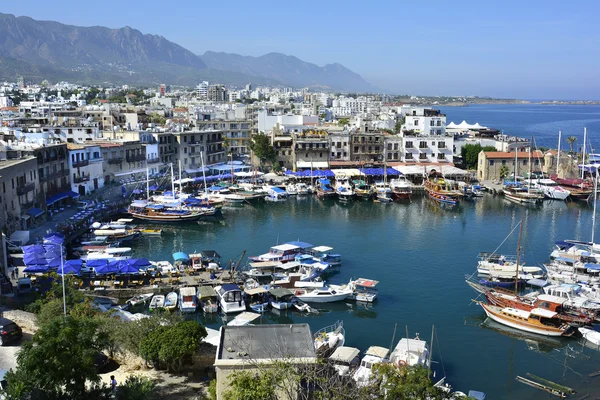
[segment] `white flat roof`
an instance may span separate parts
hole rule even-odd
[[[280,250],[283,251],[292,250],[300,248],[300,247],[295,245],[289,244],[284,244],[280,245],[274,246],[270,249]]]
[[[333,248],[328,246],[318,246],[311,249],[317,252],[326,252],[332,250],[333,250]]]
[[[390,351],[386,348],[378,346],[372,346],[367,349],[367,350],[365,354],[375,356],[381,358],[386,358],[389,352]]]
[[[520,317],[526,319],[528,319],[530,314],[530,312],[523,310],[516,309],[512,308],[505,308],[501,311],[503,311],[514,316]]]
[[[534,308],[531,312],[532,315],[536,315],[542,317],[548,318],[552,318],[556,316],[557,314],[554,312],[546,309],[538,308]]]
[[[542,294],[538,296],[538,300],[551,302],[555,303],[562,304],[567,301],[567,300],[568,299],[557,296],[555,296],[547,294]]]
[[[231,321],[226,325],[231,326],[242,326],[246,325],[260,317],[260,314],[251,312],[243,312],[238,315]]]

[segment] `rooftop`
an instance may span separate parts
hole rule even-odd
[[[252,325],[246,326],[222,326],[220,342],[216,360],[258,360],[282,358],[312,358],[316,356],[309,324],[297,324]]]
[[[515,152],[484,152],[486,158],[491,159],[515,159]],[[543,154],[540,150],[530,152],[517,152],[517,159],[525,159],[530,157],[533,158],[542,158]]]

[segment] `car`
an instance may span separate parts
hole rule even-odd
[[[3,346],[8,343],[18,340],[22,337],[22,331],[20,327],[13,321],[6,318],[0,317],[0,346]]]
[[[84,201],[78,201],[77,204],[77,209],[83,211],[93,208],[94,205],[90,202]]]
[[[17,284],[17,290],[19,294],[24,294],[33,292],[33,287],[32,282],[30,278],[19,278]]]

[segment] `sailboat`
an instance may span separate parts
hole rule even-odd
[[[384,167],[383,182],[376,182],[374,186],[375,196],[375,202],[384,203],[388,203],[393,201],[392,196],[392,191],[390,187],[387,182],[387,167],[386,158],[387,154],[384,146]]]
[[[514,181],[506,183],[503,189],[504,195],[505,198],[510,201],[521,204],[540,204],[544,197],[543,192],[532,188],[523,186],[517,179],[518,151],[517,147],[515,147],[514,176]],[[529,157],[529,175],[531,178],[531,146],[530,144]]]

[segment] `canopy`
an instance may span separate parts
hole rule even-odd
[[[42,209],[34,207],[27,211],[27,214],[35,218],[43,214],[44,212]]]
[[[90,260],[86,260],[86,266],[90,268],[101,268],[107,265],[109,261],[110,260],[104,259],[92,259]]]
[[[51,205],[58,201],[62,200],[69,197],[74,198],[78,198],[79,194],[73,191],[69,190],[69,191],[62,192],[60,193],[47,198],[46,202],[47,206]]]
[[[134,265],[128,261],[132,261],[130,260],[120,260],[115,263],[116,264],[118,268],[118,272],[121,274],[134,274],[139,273],[139,266]]]
[[[306,161],[297,161],[296,164],[297,168],[326,168],[329,166],[327,161],[312,161],[314,162]]]
[[[283,288],[273,288],[269,290],[270,294],[277,298],[281,298],[285,296],[292,295],[294,294],[290,290]]]
[[[463,130],[471,129],[475,130],[480,129],[486,129],[487,127],[481,125],[477,122],[474,124],[469,124],[464,120],[459,124],[455,124],[454,122],[450,122],[446,127],[448,129],[465,129]]]
[[[388,168],[361,168],[361,172],[365,175],[370,176],[383,176],[384,174],[391,175],[403,175],[397,169],[390,167],[386,167]]]
[[[64,274],[79,274],[82,266],[83,261],[80,259],[77,259],[73,260],[68,260],[63,264],[65,265],[58,268],[58,273],[61,274],[64,272]]]
[[[134,266],[139,267],[143,267],[151,265],[151,263],[145,258],[134,258],[136,259],[131,259],[125,260],[128,264]]]
[[[158,190],[158,186],[156,185],[151,185],[149,188],[149,190],[155,191]]]
[[[237,172],[233,174],[237,177],[247,177],[260,176],[264,175],[264,173],[257,171],[253,171],[255,172]]]
[[[470,174],[466,171],[453,166],[445,165],[395,165],[393,169],[399,171],[403,175],[414,175],[423,176],[424,174],[428,174],[433,170],[439,172],[445,176],[464,176]]]
[[[346,177],[361,176],[362,172],[358,169],[334,169],[333,172],[336,178],[341,177]]]
[[[198,298],[204,298],[215,297],[218,295],[212,286],[200,286],[198,289]]]
[[[62,234],[57,232],[52,232],[52,233],[45,235],[43,239],[43,243],[46,245],[59,245],[63,244],[65,239],[65,235]]]
[[[173,259],[176,261],[188,261],[189,259],[189,255],[183,252],[177,252],[173,254]]]
[[[26,267],[23,271],[25,273],[44,273],[48,271],[49,270],[49,266],[45,265],[34,265]]]
[[[103,264],[97,267],[95,267],[95,272],[100,275],[105,274],[110,274],[117,273],[119,270],[119,261],[114,261]],[[89,262],[88,265],[89,267]]]
[[[337,348],[334,352],[329,358],[331,360],[347,363],[351,362],[361,353],[358,349],[351,347],[342,346]]]
[[[293,245],[303,249],[305,249],[313,247],[313,245],[309,243],[305,242],[297,241],[293,241],[285,243],[288,244]]]

